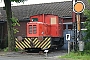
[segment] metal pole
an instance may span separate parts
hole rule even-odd
[[[80,14],[78,12],[76,16],[77,20],[77,40],[76,45],[77,43],[80,39],[80,29],[81,31],[80,22]],[[77,45],[76,46],[77,48]]]
[[[70,52],[70,41],[68,39],[68,56]]]
[[[73,51],[76,51],[76,47],[77,37],[77,24],[75,16],[76,18],[75,14],[76,15],[74,11],[74,7],[73,9],[75,2],[78,0],[72,0],[72,6],[73,10],[72,14],[73,20],[72,19],[73,25],[73,29],[74,31],[73,30],[74,34],[73,47]]]

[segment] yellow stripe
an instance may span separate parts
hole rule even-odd
[[[31,41],[31,39],[29,38],[25,38],[25,40]]]
[[[46,41],[48,37],[46,37],[45,39]]]
[[[16,44],[16,48],[20,48],[17,46]]]
[[[16,41],[20,43],[21,42],[16,39]]]
[[[50,40],[48,43],[48,45],[47,43],[43,49],[48,48],[46,47],[50,44]]]
[[[21,45],[22,48],[28,48],[28,47],[23,41],[19,42],[16,38],[16,42],[17,40],[18,42],[19,47]],[[25,40],[27,40],[26,37]],[[29,41],[29,43],[30,43],[30,42]],[[29,47],[30,47],[30,46],[29,45]]]
[[[26,40],[25,40],[29,45],[30,43],[30,41]]]
[[[38,40],[34,43],[37,44]]]
[[[46,37],[44,41],[43,39],[43,42],[37,47],[39,47],[45,42],[47,38]]]
[[[37,38],[35,38],[33,42],[34,44],[36,40],[37,42]]]
[[[51,44],[47,47],[50,48]],[[51,38],[50,37],[50,39],[51,39]],[[50,42],[51,42],[51,41],[50,40]]]
[[[26,47],[26,48],[29,48],[26,46],[27,43],[26,42],[24,43],[23,41],[22,43],[24,46],[23,46],[25,48]],[[31,43],[29,42],[26,37],[24,41],[26,40],[26,41],[28,41],[28,43]],[[18,41],[19,43],[21,42]],[[30,47],[30,46],[28,45]],[[17,40],[17,39],[16,39]],[[26,43],[26,44],[25,44]]]
[[[30,44],[30,42],[27,38],[27,40],[23,40],[27,42],[27,44]]]
[[[46,41],[41,47],[41,48],[45,46],[45,44],[49,41]]]
[[[34,46],[39,48],[41,47],[37,45],[41,45],[40,44],[39,40],[37,44],[36,42],[36,46]],[[45,40],[47,39],[46,37]]]
[[[29,38],[28,39],[26,39],[24,40],[28,41],[30,45],[30,43],[30,42],[32,42],[31,43],[36,44]],[[27,40],[29,39],[31,41],[29,42],[29,41]],[[33,39],[36,40],[38,38]],[[26,42],[25,41],[25,43],[26,43]],[[32,46],[30,46],[30,47],[31,47]]]
[[[15,43],[16,43],[16,46],[17,48],[24,49],[17,42],[19,42],[17,39],[17,38],[14,39],[16,40]],[[16,41],[17,41],[17,42]],[[18,46],[17,46],[18,45]],[[18,47],[19,46],[19,47]]]
[[[24,39],[27,40],[27,38]]]
[[[31,40],[29,37],[28,40]]]
[[[28,40],[26,37],[25,40]]]
[[[24,50],[23,49],[16,41],[16,45],[18,45],[20,49]]]
[[[41,43],[39,42],[38,42],[35,47],[39,47],[38,48],[40,47],[38,45]]]
[[[31,42],[27,39],[23,40],[26,41],[29,45],[30,43]]]
[[[25,40],[28,40],[26,37]]]
[[[24,42],[26,46],[27,49],[29,47],[27,46],[28,44],[25,40]]]
[[[51,44],[47,47],[50,48]]]
[[[20,43],[22,42],[18,42],[24,49],[25,47]]]
[[[14,40],[18,41],[17,38]]]
[[[25,41],[24,41],[28,47],[32,47]]]
[[[21,43],[23,44],[25,48],[28,48],[24,42]]]
[[[50,40],[48,39],[41,47],[41,48],[45,46],[44,45]]]
[[[30,44],[31,43],[27,40],[23,40],[27,42],[25,43],[30,47],[31,47]]]
[[[29,44],[30,44],[30,41],[29,40],[31,39],[27,38],[29,39],[25,38],[24,42],[23,42],[26,48],[31,47]],[[28,42],[28,43],[27,44],[27,42]]]
[[[22,48],[26,48],[21,44],[22,43],[17,40],[17,39],[15,40],[19,43],[18,44],[22,46]]]

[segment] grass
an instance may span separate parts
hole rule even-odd
[[[70,54],[67,54],[63,56],[58,57],[60,58],[64,58],[68,60],[90,60],[90,50],[82,52],[78,52],[74,53],[75,52],[70,52]]]

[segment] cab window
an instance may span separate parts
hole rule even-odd
[[[34,22],[38,22],[38,18],[32,18],[33,23]]]

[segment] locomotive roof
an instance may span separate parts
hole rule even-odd
[[[66,16],[67,17],[68,16],[68,17],[72,17],[72,1],[64,1],[64,2],[43,3],[44,4],[22,5],[22,6],[14,6],[12,8],[13,15],[18,18],[19,20],[29,20],[29,17],[33,15],[36,15],[36,14],[55,14],[55,15],[58,15],[59,17],[65,17]],[[0,7],[0,11],[2,16],[0,17],[0,20],[6,20],[6,13],[5,13],[5,10],[3,10],[3,7]],[[87,0],[82,0],[85,3],[85,5],[88,10],[90,8],[89,6]],[[81,0],[80,0],[81,1]]]

